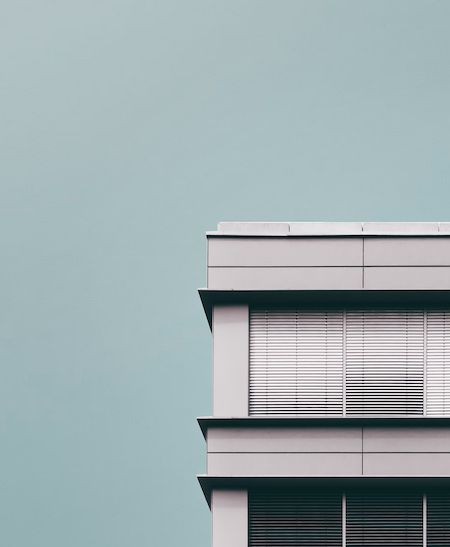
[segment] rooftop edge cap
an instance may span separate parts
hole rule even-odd
[[[362,234],[362,222],[292,222],[290,225],[290,235],[358,235]]]
[[[218,233],[226,235],[234,235],[238,234],[245,235],[285,235],[289,234],[289,222],[218,222]]]
[[[435,222],[424,223],[420,222],[363,222],[363,233],[370,234],[396,234],[403,233],[407,234],[409,233],[420,234],[435,233],[439,232],[439,223]]]

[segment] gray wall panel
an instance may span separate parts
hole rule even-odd
[[[450,454],[436,453],[396,453],[398,454],[373,453],[369,454],[365,453],[363,462],[364,476],[393,476],[397,477],[408,476],[442,477],[446,476],[450,476]]]
[[[364,243],[364,266],[450,266],[450,238],[399,238],[365,238]]]
[[[248,494],[246,490],[213,490],[211,498],[212,528],[212,547],[248,547]]]
[[[361,428],[316,428],[310,427],[284,428],[261,428],[209,428],[208,433],[208,452],[335,452],[362,452],[362,441]]]
[[[429,428],[424,427],[418,428],[378,428],[364,427],[364,452],[450,452],[450,428],[439,428],[435,427]]]
[[[208,266],[362,266],[362,238],[347,239],[308,238],[302,239],[292,238],[209,238]]]
[[[218,290],[347,290],[362,289],[362,268],[356,267],[341,267],[283,268],[279,267],[269,268],[208,268],[208,288]]]
[[[208,475],[219,476],[255,477],[264,476],[301,476],[305,477],[314,476],[360,476],[362,472],[362,454],[334,453],[311,453],[307,454],[303,453],[296,454],[288,453],[256,453],[232,454],[214,453],[207,456],[207,469]]]
[[[249,309],[247,305],[222,305],[214,307],[213,312],[213,415],[225,417],[243,417],[248,416],[249,387]]]
[[[364,268],[364,288],[371,290],[450,290],[450,267],[412,267],[370,267]]]

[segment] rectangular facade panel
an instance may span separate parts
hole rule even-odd
[[[356,290],[362,288],[362,268],[358,267],[262,267],[255,268],[247,267],[209,267],[208,272],[208,288],[215,290],[337,290]]]
[[[332,239],[320,238],[211,238],[207,241],[209,246],[208,259],[208,267],[226,266],[232,267],[297,266],[363,266],[362,238]]]
[[[417,267],[412,266],[408,267],[364,267],[364,288],[367,290],[450,290],[450,267],[440,266],[442,267]]]
[[[243,417],[248,416],[248,402],[249,398],[248,387],[248,373],[249,365],[248,361],[249,347],[249,310],[247,305],[223,305],[214,307],[213,312],[213,415],[217,417]]]
[[[211,498],[212,526],[212,547],[248,547],[248,495],[246,490],[213,490]]]
[[[450,266],[450,238],[445,237],[439,238],[425,238],[398,237],[394,238],[365,238],[364,243],[364,266]]]
[[[363,456],[363,472],[364,476],[421,477],[450,477],[450,453],[367,453],[365,452]]]
[[[208,475],[219,476],[248,477],[281,476],[309,477],[332,476],[362,476],[362,455],[354,453],[247,453],[240,454],[231,453],[210,453],[207,457],[207,469]]]
[[[298,427],[294,428],[280,427],[264,428],[257,427],[253,428],[209,428],[207,438],[208,452],[323,452],[362,452],[362,432],[360,427],[332,427],[328,428],[318,427]]]
[[[364,452],[450,452],[450,427],[406,427],[402,428],[384,427],[370,427],[370,425],[364,427],[363,440]]]

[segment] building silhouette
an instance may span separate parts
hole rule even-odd
[[[208,287],[199,291],[213,337],[213,416],[198,419],[207,444],[207,473],[198,477],[212,512],[212,547],[301,546],[450,546],[450,223],[219,223],[217,232],[208,233]]]

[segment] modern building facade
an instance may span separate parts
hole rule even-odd
[[[199,291],[213,337],[213,416],[198,419],[207,444],[207,473],[198,477],[212,513],[212,547],[299,546],[410,546],[450,547],[450,223],[219,223],[217,232],[208,233],[208,287]]]

